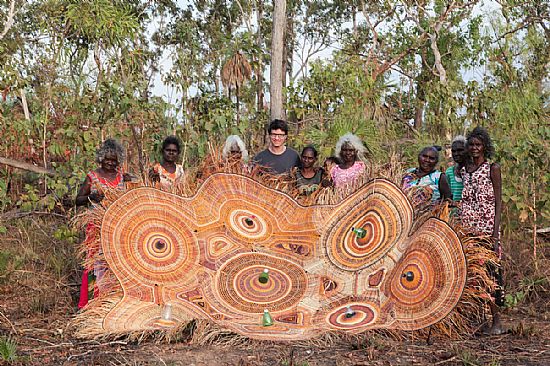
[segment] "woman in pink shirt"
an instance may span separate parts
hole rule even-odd
[[[345,135],[341,136],[336,145],[335,151],[335,155],[340,158],[341,163],[334,167],[331,172],[332,181],[335,187],[340,188],[351,185],[365,174],[366,167],[364,162],[366,149],[359,138],[351,133],[346,133]]]

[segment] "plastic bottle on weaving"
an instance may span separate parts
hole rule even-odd
[[[269,326],[273,325],[273,321],[271,316],[268,310],[269,309],[265,309],[263,314],[262,321],[262,325],[265,326]]]
[[[361,239],[365,237],[366,235],[366,230],[362,228],[356,228],[352,227],[351,230],[353,232],[356,234],[357,238]]]
[[[172,319],[172,307],[171,303],[165,303],[163,307],[161,316],[164,321],[171,321]]]
[[[174,321],[172,317],[172,304],[170,303],[166,303],[162,306],[160,314],[160,319],[156,321],[156,325],[160,326],[161,327],[166,328],[175,326],[176,323]]]
[[[352,306],[347,306],[346,308],[345,317],[347,318],[351,318],[356,314],[355,311],[350,307]]]
[[[263,271],[259,276],[259,282],[263,284],[267,283],[269,279],[269,270],[267,268],[263,270]]]

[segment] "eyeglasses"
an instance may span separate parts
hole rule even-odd
[[[270,133],[270,137],[276,139],[283,139],[287,137],[287,135],[285,134],[276,134],[272,133],[271,135]]]

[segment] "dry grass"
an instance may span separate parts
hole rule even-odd
[[[225,349],[242,365],[279,364],[290,360],[290,347],[296,350],[293,360],[314,365],[325,365],[340,357],[337,364],[345,365],[366,362],[372,364],[409,364],[413,361],[399,356],[407,352],[424,352],[425,356],[417,358],[427,363],[450,364],[454,362],[484,364],[510,363],[510,358],[518,360],[517,364],[541,364],[550,357],[544,347],[549,328],[550,316],[544,309],[550,309],[549,281],[548,238],[539,237],[538,270],[533,263],[531,236],[527,233],[514,233],[514,237],[504,238],[505,254],[504,265],[507,282],[507,294],[518,299],[515,310],[509,310],[505,315],[511,330],[511,334],[487,341],[495,351],[479,346],[479,340],[470,338],[470,329],[459,343],[451,343],[443,336],[463,323],[448,317],[450,323],[442,327],[440,335],[431,335],[436,341],[436,347],[425,345],[426,332],[408,332],[397,334],[390,332],[369,332],[356,336],[343,336],[330,333],[313,341],[276,344],[269,342],[250,341],[206,322],[195,322],[171,334],[154,332],[125,335],[111,335],[107,338],[94,341],[78,341],[72,335],[68,323],[75,313],[80,271],[77,247],[80,236],[70,229],[69,216],[31,214],[2,222],[8,231],[0,236],[0,333],[16,341],[18,354],[29,364],[58,364],[57,360],[60,356],[70,363],[80,363],[97,359],[96,352],[103,354],[102,364],[159,364],[136,351],[135,344],[141,343],[140,350],[148,353],[152,348],[160,354],[168,352],[165,343],[176,342],[184,352],[210,352],[215,355],[219,346]],[[478,319],[482,317],[482,303],[467,300],[469,295],[480,299],[481,286],[469,286],[473,292],[464,297],[458,312]],[[484,270],[478,262],[469,260],[469,282],[486,282]],[[469,258],[487,256],[485,252],[465,239],[465,249]],[[179,186],[179,194],[192,195],[198,184],[190,181]],[[268,180],[263,183],[271,186],[284,187],[282,182]],[[187,342],[203,346],[189,349]],[[270,348],[275,355],[261,353]],[[329,350],[335,349],[344,350],[339,354]]]

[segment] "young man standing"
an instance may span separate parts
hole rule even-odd
[[[288,126],[286,122],[279,119],[275,119],[270,124],[268,128],[269,138],[269,144],[268,148],[262,151],[255,156],[254,159],[255,164],[266,167],[271,172],[277,174],[281,174],[289,172],[294,167],[300,165],[300,155],[293,149],[286,146],[286,142],[288,135]]]

